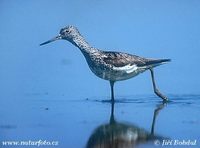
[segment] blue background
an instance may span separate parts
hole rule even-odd
[[[59,41],[40,47],[39,44],[57,35],[60,29],[68,25],[75,25],[90,44],[101,49],[110,50],[121,51],[146,57],[157,58],[171,58],[172,62],[155,69],[155,74],[158,87],[166,94],[198,94],[200,91],[199,67],[200,51],[200,33],[199,29],[200,23],[200,1],[196,0],[156,0],[152,1],[144,0],[128,0],[124,1],[114,0],[103,0],[99,1],[95,0],[65,0],[53,1],[45,0],[41,1],[9,0],[0,0],[0,19],[1,17],[0,30],[0,97],[5,99],[9,96],[19,96],[35,94],[57,96],[65,96],[73,98],[86,97],[110,97],[110,92],[109,83],[96,77],[89,69],[84,58],[76,47],[66,41]],[[116,96],[123,96],[137,94],[153,94],[152,86],[149,72],[148,71],[132,79],[116,83]]]

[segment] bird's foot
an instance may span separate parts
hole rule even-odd
[[[170,102],[168,98],[164,95],[161,93],[160,92],[157,88],[155,91],[155,94],[163,100],[163,103],[167,103]]]

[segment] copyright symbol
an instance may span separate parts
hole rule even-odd
[[[160,141],[159,140],[155,140],[154,143],[157,147],[158,146],[160,145]]]

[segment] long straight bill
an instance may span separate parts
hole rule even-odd
[[[60,35],[57,36],[47,41],[40,44],[40,46],[50,43],[54,41],[62,39],[62,36]]]

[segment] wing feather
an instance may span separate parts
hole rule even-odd
[[[145,58],[138,56],[125,53],[117,52],[108,51],[104,52],[104,54],[103,61],[107,64],[117,67],[122,67],[130,65],[130,66],[134,65],[138,67],[150,66],[151,64],[153,67],[156,66],[161,65],[163,63],[168,62],[171,60],[169,59],[155,59]]]
[[[140,57],[135,55],[131,55],[126,53],[116,52],[104,52],[105,57],[104,55],[103,60],[106,64],[114,65],[112,66],[118,67],[122,67],[128,65],[134,65],[141,66],[145,65],[148,60],[148,59]]]

